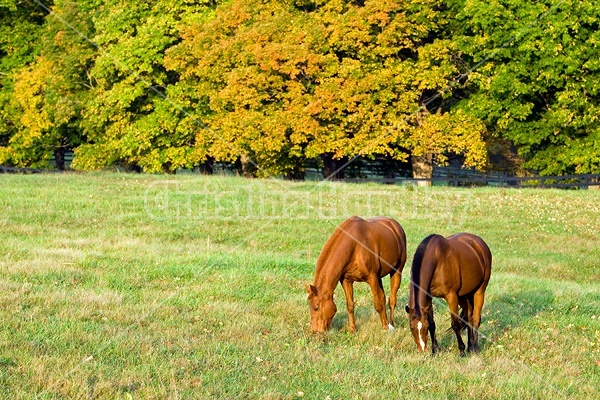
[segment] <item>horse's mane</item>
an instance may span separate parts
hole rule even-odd
[[[347,235],[347,229],[350,224],[359,221],[364,221],[363,219],[357,216],[354,216],[349,218],[344,221],[336,228],[334,232],[325,244],[319,257],[317,261],[317,267],[316,276],[320,275],[320,269],[323,268],[331,254],[332,251],[336,248],[339,238],[343,235]]]
[[[432,234],[423,239],[417,248],[414,256],[412,265],[411,270],[411,274],[419,271],[421,266],[425,251],[430,241],[437,234]],[[418,284],[414,279],[418,279],[418,273],[417,275],[412,277],[413,281]]]
[[[411,275],[410,296],[414,302],[415,310],[418,314],[420,311],[418,305],[418,297],[416,291],[421,290],[421,284],[420,280],[421,276],[420,270],[427,246],[433,237],[437,236],[437,234],[432,234],[423,239],[422,241],[417,248],[417,249],[413,258],[413,262],[411,268]]]

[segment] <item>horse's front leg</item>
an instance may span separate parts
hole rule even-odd
[[[455,333],[457,338],[458,346],[461,356],[465,356],[465,345],[461,336],[461,324],[458,312],[458,304],[459,306],[458,295],[455,293],[449,293],[445,298],[448,304],[450,311],[451,315],[452,329]]]
[[[461,309],[461,313],[459,318],[461,325],[461,332],[466,326],[467,330],[467,335],[468,339],[467,344],[467,351],[471,352],[473,348],[472,338],[473,339],[472,333],[473,331],[472,321],[473,307],[473,301],[472,297],[470,298],[459,298],[459,304]]]
[[[369,286],[370,285],[374,299],[374,306],[377,312],[379,313],[383,329],[389,329],[389,324],[386,312],[386,300],[382,282],[381,278],[377,275],[371,275],[368,281]]]
[[[353,281],[343,278],[342,277],[341,282],[345,294],[348,313],[349,323],[349,328],[350,332],[355,332],[356,328],[354,311],[353,290]]]
[[[395,327],[394,318],[394,312],[397,302],[397,293],[400,286],[401,280],[401,273],[397,270],[390,278],[390,298],[389,302],[390,314],[390,320],[389,322],[391,327]]]
[[[432,354],[434,354],[438,352],[439,346],[436,337],[435,330],[436,332],[436,327],[433,315],[433,305],[431,305],[427,313],[429,329],[430,337],[431,337],[432,349]]]

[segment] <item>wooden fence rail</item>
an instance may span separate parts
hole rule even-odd
[[[470,177],[437,177],[426,179],[394,178],[346,179],[343,181],[356,183],[363,182],[375,182],[385,184],[394,184],[407,185],[411,184],[434,185],[439,185],[461,187],[489,186],[500,187],[523,188],[574,188],[576,187],[587,188],[591,186],[600,186],[600,174],[589,174],[585,175],[544,176],[524,177],[511,177],[505,176],[483,177],[472,176]]]
[[[457,177],[451,175],[426,179],[412,178],[378,178],[372,177],[344,179],[341,181],[352,183],[361,183],[372,182],[384,184],[407,185],[439,185],[461,187],[490,186],[499,187],[522,188],[587,188],[595,186],[600,186],[600,174],[566,175],[558,176],[511,177],[498,174],[490,176],[478,176],[474,175]],[[59,173],[65,171],[0,166],[0,173],[16,173],[25,174],[48,173]]]
[[[4,166],[0,166],[0,173],[7,173],[26,174],[49,173],[56,173],[65,172],[63,171],[59,170],[55,170],[47,169],[49,170],[42,169],[26,168],[12,167]]]

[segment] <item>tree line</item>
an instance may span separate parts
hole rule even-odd
[[[0,0],[0,166],[45,167],[51,157],[61,169],[66,151],[74,150],[73,168],[84,170],[103,169],[115,166],[149,172],[173,172],[180,168],[202,167],[209,171],[214,162],[237,163],[247,175],[277,175],[302,180],[306,160],[317,160],[331,170],[354,157],[412,161],[415,174],[426,174],[431,163],[444,164],[450,156],[459,156],[465,166],[488,170],[499,156],[510,160],[511,167],[551,175],[600,172],[600,25],[600,9],[592,1],[460,0],[262,0],[179,0],[139,2],[120,0],[41,1],[37,0]]]

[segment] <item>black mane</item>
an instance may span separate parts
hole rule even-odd
[[[425,251],[429,242],[437,234],[432,234],[423,239],[419,246],[418,246],[413,259],[411,270],[411,280],[418,288],[420,283],[419,280],[419,275],[418,270],[419,272],[421,266]]]

